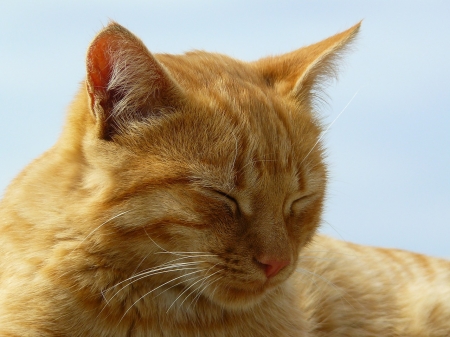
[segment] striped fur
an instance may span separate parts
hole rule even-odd
[[[63,132],[56,145],[28,166],[10,185],[0,206],[0,336],[78,336],[113,337],[130,336],[207,337],[268,336],[450,336],[450,262],[401,251],[364,247],[317,235],[326,190],[327,174],[320,137],[322,129],[314,107],[324,82],[336,75],[336,63],[358,33],[359,24],[326,40],[284,55],[269,57],[248,64],[223,55],[196,51],[181,55],[151,54],[137,37],[114,22],[98,33],[87,51],[87,77],[71,106]]]

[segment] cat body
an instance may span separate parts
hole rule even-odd
[[[326,188],[327,173],[320,141],[321,127],[313,108],[322,82],[334,74],[336,60],[356,36],[359,25],[318,43],[287,54],[246,63],[221,55],[197,51],[183,55],[151,54],[138,38],[116,23],[109,24],[92,42],[87,53],[87,77],[69,110],[66,126],[56,145],[32,163],[10,184],[0,205],[0,336],[256,336],[449,336],[450,330],[450,279],[450,262],[406,252],[359,246],[317,235]]]

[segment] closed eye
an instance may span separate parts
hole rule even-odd
[[[226,201],[227,205],[229,205],[230,206],[233,213],[233,214],[237,214],[239,211],[239,205],[236,199],[224,192],[219,190],[212,190],[215,194],[220,196],[220,198]]]
[[[293,204],[299,202],[303,202],[307,200],[307,199],[311,197],[311,195],[305,195],[303,196],[302,196],[296,199],[291,203]]]
[[[293,200],[290,205],[290,214],[297,214],[303,211],[306,206],[314,199],[314,194],[306,194],[308,195],[303,195]]]

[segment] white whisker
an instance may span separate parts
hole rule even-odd
[[[193,299],[191,303],[188,307],[192,306],[191,305],[195,306],[199,298],[205,289],[212,284],[223,277],[223,276],[220,277],[215,279],[209,280],[203,287],[204,282],[207,279],[211,277],[215,274],[219,272],[220,272],[220,270],[205,278],[204,280],[196,290],[197,292],[197,294]]]
[[[196,270],[199,268],[193,268],[189,267],[179,268],[178,264],[171,266],[166,266],[165,268],[154,268],[154,270],[149,271],[140,273],[132,276],[112,286],[105,290],[100,291],[105,301],[105,304],[101,310],[98,315],[100,315],[103,311],[114,298],[123,290],[127,287],[136,282],[142,279],[159,274],[167,273],[171,272],[180,271],[192,270]],[[128,281],[132,280],[133,278],[134,280],[128,283],[115,292],[108,300],[105,295],[108,291]],[[193,273],[189,273],[181,276],[188,275]],[[192,262],[191,264],[197,264]],[[161,269],[166,269],[164,270],[161,271]],[[173,281],[174,279],[170,280]]]
[[[319,143],[332,126],[337,120],[341,115],[347,108],[356,96],[358,94],[359,90],[353,95],[353,96],[347,104],[341,111],[334,120],[330,123],[326,129],[320,136],[313,146],[303,159],[301,163],[299,164],[302,164],[307,158]]]
[[[218,255],[212,254],[205,254],[205,252],[187,252],[189,253],[181,252],[156,252],[153,254],[169,254],[186,257],[192,257],[190,258],[197,257],[215,257]],[[191,254],[199,254],[197,255],[189,255]]]
[[[157,252],[154,254],[171,254],[175,255],[184,256],[187,254],[205,254],[205,252],[186,252],[188,253],[182,252],[173,252],[169,251],[162,247],[152,239],[144,227],[143,229],[147,236],[158,248],[162,250],[162,252]],[[213,256],[215,255],[211,255],[209,256]]]
[[[178,258],[164,263],[157,267],[153,267],[142,270],[139,274],[143,274],[143,273],[156,271],[162,269],[166,269],[170,267],[176,267],[194,265],[204,262],[204,261],[183,262],[174,263],[174,262],[190,258],[192,257],[181,257],[183,258]]]
[[[157,295],[156,294],[155,298],[161,295],[167,291],[185,282],[195,278],[196,277],[186,280],[180,280],[182,281],[175,283],[177,284],[172,285]],[[198,271],[202,271],[204,270],[200,270]],[[202,276],[199,276],[196,278],[200,277]]]
[[[146,230],[145,227],[143,229],[148,238],[159,248],[163,251],[169,253],[171,253],[165,249],[155,242],[150,236]]]
[[[201,270],[199,270],[179,276],[164,283],[155,288],[141,296],[141,297],[134,302],[133,303],[125,312],[122,316],[118,323],[118,326],[120,323],[132,307],[138,302],[142,299],[158,289],[166,285],[167,284],[183,277],[191,275],[195,273],[201,272]]]
[[[135,275],[137,271],[142,264],[145,260],[150,254],[149,252],[141,261],[137,266],[133,272],[132,275]]]
[[[330,227],[331,227],[331,228],[339,237],[342,241],[346,241],[339,231],[332,225],[331,224],[331,223],[325,220],[322,221],[322,222]]]
[[[72,254],[75,250],[79,248],[91,235],[103,226],[109,222],[131,211],[129,210],[120,213],[112,217],[104,222],[93,230],[77,245],[68,255]]]
[[[224,277],[222,276],[218,278],[210,284],[207,286],[209,286],[214,283],[218,281]],[[218,287],[218,285],[216,285],[216,286],[211,294],[211,298],[213,296]]]
[[[105,293],[110,290],[128,281],[131,281],[117,291],[114,296],[109,299],[108,304],[119,292],[127,287],[132,284],[142,279],[147,277],[156,275],[170,272],[179,271],[198,269],[199,268],[191,267],[189,266],[195,266],[198,262],[191,262],[189,263],[185,263],[172,265],[159,268],[139,273],[128,278],[103,291]]]
[[[166,313],[168,313],[168,312],[178,299],[191,288],[196,284],[201,281],[202,281],[203,277],[202,279],[198,280],[192,284],[188,287],[182,292],[180,294],[172,303],[167,310]],[[181,302],[180,307],[184,302],[192,293],[192,292]]]

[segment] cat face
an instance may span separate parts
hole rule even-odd
[[[144,293],[153,297],[165,291],[173,291],[185,300],[193,302],[201,296],[228,308],[240,308],[255,304],[288,278],[295,270],[300,250],[309,242],[319,224],[326,183],[326,173],[320,141],[320,126],[312,111],[312,94],[317,77],[327,72],[334,56],[344,45],[343,40],[351,40],[357,27],[312,50],[317,54],[314,60],[305,60],[304,56],[313,53],[304,50],[251,63],[243,63],[222,55],[194,52],[179,56],[150,54],[136,37],[117,24],[111,24],[98,35],[88,51],[86,94],[80,96],[89,117],[85,123],[82,140],[86,167],[83,184],[85,189],[90,191],[93,202],[88,217],[95,219],[95,234],[97,245],[108,257],[110,264]]]

